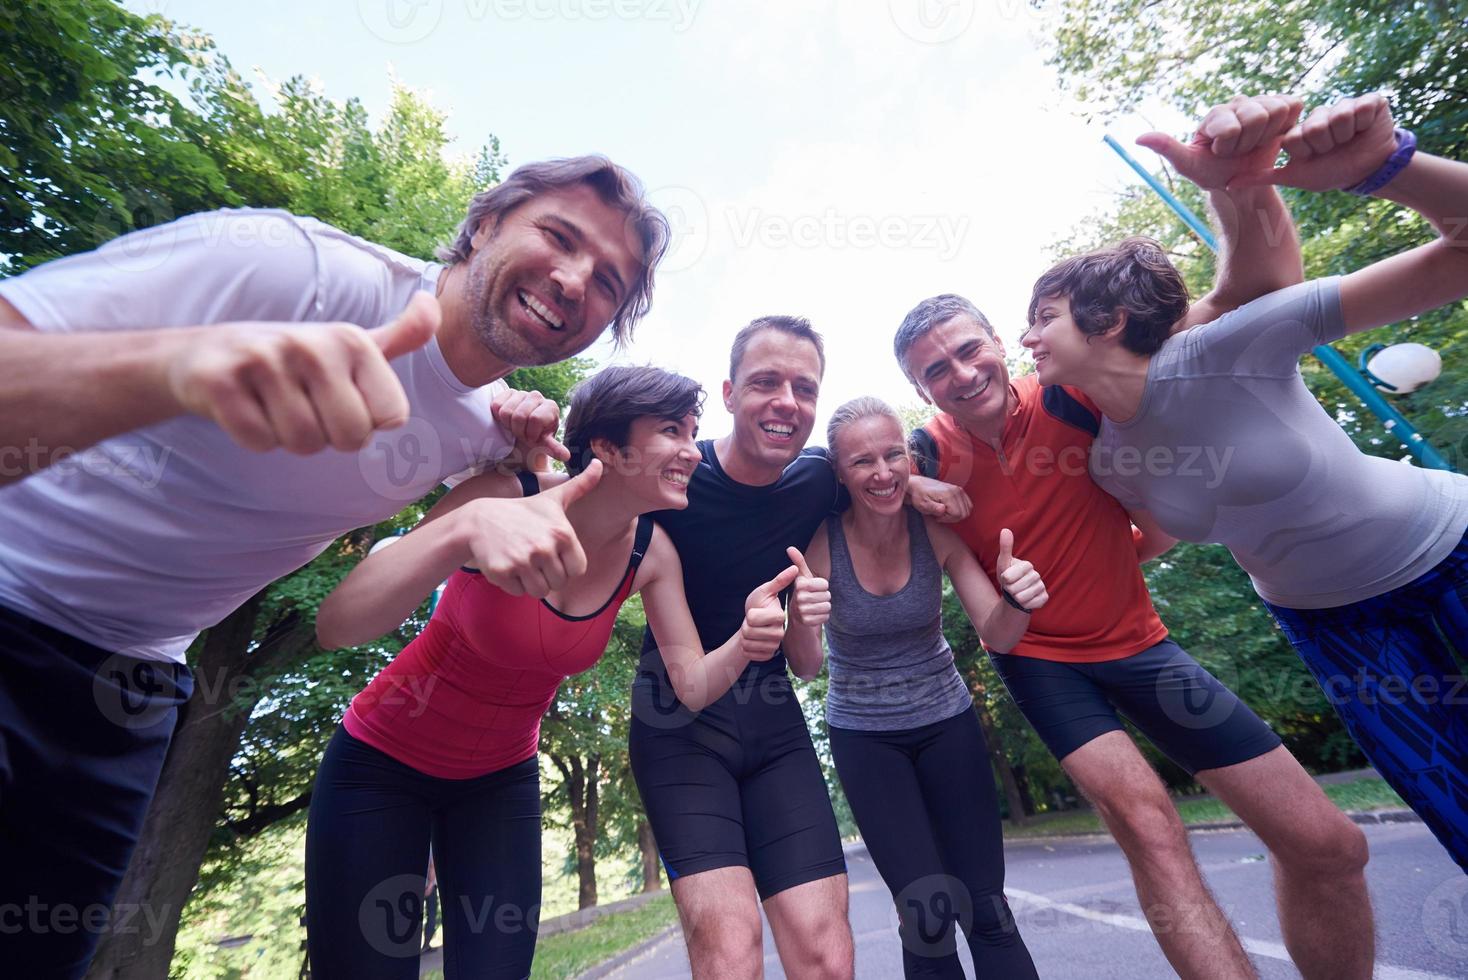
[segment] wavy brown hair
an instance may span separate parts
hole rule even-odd
[[[1089,338],[1115,326],[1119,309],[1127,314],[1120,341],[1127,350],[1145,357],[1155,353],[1189,309],[1189,292],[1182,277],[1155,240],[1135,236],[1103,249],[1066,259],[1048,270],[1034,285],[1026,319],[1033,327],[1040,300],[1050,296],[1068,298],[1074,323]]]

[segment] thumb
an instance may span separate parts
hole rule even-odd
[[[553,494],[563,509],[579,500],[596,487],[602,476],[603,468],[600,459],[593,459],[578,475],[547,492],[548,496]]]
[[[798,575],[806,577],[813,577],[809,567],[808,563],[800,550],[792,546],[787,548],[787,555],[798,570]]]
[[[1010,529],[1004,527],[1000,534],[998,557],[996,563],[996,570],[1003,571],[1013,560],[1013,548],[1014,538]]]
[[[756,588],[750,595],[747,607],[762,605],[774,599],[786,588],[795,581],[801,570],[793,565],[786,568],[772,580]]]
[[[438,330],[441,320],[441,310],[436,299],[427,293],[418,292],[405,309],[392,322],[368,332],[386,359],[391,360],[422,347]]]
[[[1153,131],[1144,134],[1136,139],[1136,143],[1155,152],[1175,167],[1192,152],[1189,147],[1163,132]]]

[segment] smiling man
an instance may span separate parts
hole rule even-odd
[[[750,666],[725,695],[693,716],[677,701],[663,655],[647,632],[634,688],[630,746],[632,766],[677,904],[695,977],[745,978],[762,975],[762,901],[787,975],[806,978],[849,977],[853,971],[844,856],[823,774],[786,669],[786,653]],[[773,316],[755,320],[736,335],[722,398],[734,421],[731,435],[699,443],[701,458],[689,484],[687,509],[655,514],[682,556],[687,600],[706,650],[724,642],[743,622],[745,595],[789,567],[786,547],[805,548],[838,499],[838,486],[824,450],[802,450],[812,431],[825,360],[821,339],[804,318]],[[796,675],[811,677],[821,665],[791,661]]]
[[[630,174],[600,156],[529,164],[475,198],[443,265],[410,258],[315,221],[276,211],[242,210],[201,214],[126,236],[97,250],[48,263],[0,284],[0,447],[29,447],[0,483],[0,668],[0,917],[15,907],[91,926],[7,935],[7,969],[30,978],[82,975],[142,825],[177,716],[193,685],[183,655],[193,639],[274,580],[308,563],[344,531],[384,520],[452,475],[499,459],[512,447],[495,423],[490,386],[517,366],[555,362],[584,350],[609,326],[622,339],[647,309],[668,226]],[[586,566],[563,509],[594,483],[596,470],[567,495],[492,502],[477,517],[481,539],[499,543],[480,568],[509,592],[543,594]],[[126,463],[139,457],[160,463],[153,471]]]

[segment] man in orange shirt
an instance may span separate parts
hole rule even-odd
[[[928,488],[947,498],[957,531],[993,577],[1000,530],[1008,527],[1047,582],[1051,597],[1011,655],[990,654],[1015,702],[1099,813],[1128,858],[1143,911],[1172,967],[1183,977],[1252,977],[1256,974],[1232,928],[1203,883],[1180,819],[1159,779],[1121,726],[1120,713],[1243,819],[1272,852],[1284,942],[1305,977],[1370,977],[1374,958],[1372,915],[1363,872],[1368,850],[1363,833],[1336,808],[1261,719],[1171,640],[1152,605],[1139,565],[1174,544],[1146,515],[1131,515],[1089,478],[1087,462],[1100,414],[1085,396],[1059,385],[1042,389],[1034,376],[1010,379],[1002,345],[988,321],[968,300],[949,294],[926,299],[907,315],[894,341],[897,358],[922,397],[943,413],[913,434],[914,451],[926,476],[953,486]],[[1273,155],[1299,109],[1296,100],[1235,100],[1224,114],[1210,113],[1191,147],[1167,142],[1165,152],[1179,170],[1213,193],[1219,216],[1257,215],[1276,230],[1290,223],[1275,195],[1222,192],[1238,161],[1217,154],[1217,132],[1237,133],[1240,149]],[[1291,234],[1276,242],[1250,219],[1233,227],[1224,219],[1225,263],[1214,291],[1195,304],[1187,325],[1208,323],[1228,309],[1301,278],[1297,244]]]

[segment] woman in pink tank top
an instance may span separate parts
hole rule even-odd
[[[778,595],[798,573],[793,566],[749,595],[742,630],[706,654],[685,603],[680,560],[669,539],[646,514],[687,507],[687,483],[699,455],[694,441],[703,392],[691,379],[650,367],[612,367],[576,387],[565,424],[571,476],[489,473],[473,477],[451,490],[399,544],[364,560],[320,606],[317,638],[328,649],[363,644],[396,628],[446,578],[445,592],[426,628],[354,699],[322,762],[313,794],[307,840],[307,926],[313,976],[320,978],[416,978],[425,873],[431,840],[442,895],[446,977],[526,977],[533,955],[541,894],[538,726],[564,677],[592,667],[603,653],[622,601],[639,592],[680,700],[695,712],[722,695],[750,662],[772,658],[783,638],[785,619]],[[533,494],[548,507],[561,508],[585,559],[585,572],[571,576],[556,559],[547,559],[513,591],[491,584],[477,569],[518,544],[497,533],[488,541],[484,514],[506,498]]]

